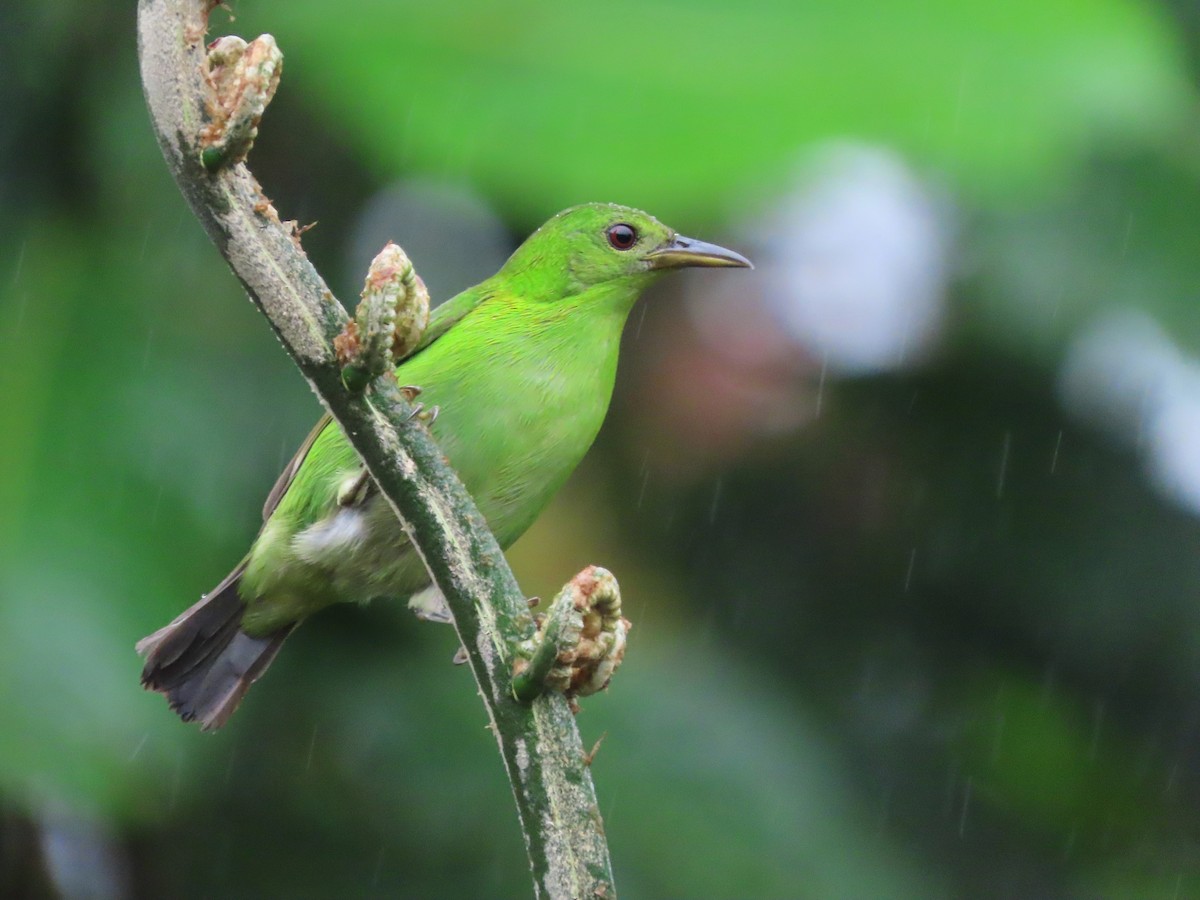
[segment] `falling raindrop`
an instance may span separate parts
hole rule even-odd
[[[1103,700],[1097,700],[1094,707],[1093,716],[1092,730],[1088,753],[1088,760],[1094,760],[1097,758],[1101,729],[1106,710],[1105,704]]]
[[[381,844],[376,859],[372,877],[371,887],[375,888],[379,886],[381,880],[385,854],[385,846]]]
[[[306,761],[305,772],[307,773],[311,770],[314,754],[318,731],[318,726],[314,724],[309,744]]]
[[[718,506],[721,498],[723,482],[721,478],[716,478],[714,486],[713,494],[708,513],[708,520],[709,524],[715,523]]]
[[[958,833],[961,839],[965,833],[965,826],[973,790],[973,779],[969,775],[966,779],[962,803],[960,811]]]
[[[649,475],[649,449],[644,454],[641,466],[641,479],[636,504],[636,508],[640,510],[643,504],[648,483]]]
[[[891,813],[892,801],[894,790],[893,786],[889,785],[883,788],[880,798],[880,805],[877,826],[877,830],[881,833],[885,832],[889,822]]]
[[[138,757],[148,740],[149,733],[145,733],[141,738],[128,758],[128,762],[132,763]]]
[[[1074,849],[1078,833],[1078,826],[1073,824],[1066,837],[1063,850],[1063,858],[1066,859],[1070,857]]]
[[[1127,256],[1133,229],[1134,217],[1132,210],[1127,216],[1119,257],[1123,259]]]
[[[828,354],[823,354],[815,399],[814,418],[819,418],[822,410],[828,363]]]
[[[961,69],[957,89],[952,117],[951,129],[951,133],[957,140],[960,130],[962,114],[965,102],[968,78],[967,66],[965,62]]]
[[[996,488],[996,499],[1002,498],[1006,480],[1009,458],[1011,447],[1011,431],[1005,431],[1003,440],[1002,449]]]
[[[157,489],[151,511],[149,520],[151,525],[157,524],[157,522],[160,511],[162,499],[164,494],[165,486],[160,482]]]
[[[1179,774],[1180,765],[1177,760],[1172,766],[1168,774],[1164,787],[1163,795],[1168,795],[1174,791],[1176,786]]]
[[[634,331],[634,342],[639,341],[644,323],[646,318],[647,308],[648,308],[646,304],[641,304],[638,311],[638,315]]]
[[[1051,308],[1050,321],[1052,323],[1056,321],[1058,316],[1064,299],[1066,295],[1066,288],[1062,287],[1057,294]]]
[[[151,351],[154,339],[154,330],[152,326],[147,333],[141,366],[143,372],[149,370]]]

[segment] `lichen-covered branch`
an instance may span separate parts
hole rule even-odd
[[[614,897],[609,858],[585,756],[567,700],[560,694],[544,694],[528,705],[517,701],[510,688],[518,648],[536,629],[524,599],[498,545],[472,501],[390,375],[374,378],[361,393],[346,388],[333,342],[351,321],[300,248],[298,231],[282,222],[242,160],[247,152],[278,78],[280,57],[272,41],[218,44],[220,64],[234,71],[211,73],[204,40],[213,0],[140,0],[138,28],[142,78],[154,128],[168,165],[191,208],[313,388],[352,442],[373,478],[398,514],[438,588],[445,596],[480,689],[513,788],[539,898]]]

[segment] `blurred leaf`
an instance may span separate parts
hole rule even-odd
[[[980,295],[968,305],[973,331],[1024,355],[1034,352],[1057,356],[1064,342],[1103,310],[1140,310],[1154,317],[1184,347],[1194,353],[1200,350],[1200,316],[1196,315],[1196,285],[1200,280],[1200,242],[1195,238],[1194,223],[1200,215],[1200,174],[1189,160],[1197,152],[1194,141],[1182,148],[1189,158],[1138,155],[1092,160],[1081,179],[1068,184],[1048,206],[1021,214],[1002,215],[981,224],[978,237]]]
[[[1128,761],[1135,755],[1104,728],[1103,706],[1086,709],[1074,696],[1043,681],[1032,681],[1007,672],[1002,675],[978,673],[960,701],[967,707],[959,746],[978,799],[1045,831],[1050,842],[1062,842],[1065,852],[1102,853],[1146,835],[1153,825],[1164,821],[1163,793],[1152,789],[1151,782],[1166,784],[1166,771],[1148,758],[1139,768],[1144,774],[1138,778]]]
[[[297,0],[286,19],[240,7],[237,30],[271,29],[288,57],[284,89],[308,91],[323,104],[329,122],[352,140],[383,175],[410,169],[470,180],[530,224],[562,206],[590,199],[612,199],[647,207],[671,220],[711,221],[745,190],[785,171],[801,145],[834,134],[896,145],[924,165],[940,167],[968,194],[1008,201],[1013,191],[1043,193],[1076,161],[1087,142],[1162,143],[1179,125],[1193,99],[1179,49],[1156,8],[1123,0],[1019,0],[999,6],[938,0],[861,6],[752,2],[562,4],[544,0],[498,5],[476,0],[453,3],[344,4],[337,16],[315,0]]]

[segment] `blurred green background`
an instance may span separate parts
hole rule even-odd
[[[757,270],[665,280],[633,314],[612,415],[593,452],[554,506],[510,554],[526,592],[546,597],[587,562],[616,571],[635,627],[621,676],[578,716],[585,743],[606,735],[593,767],[622,896],[633,898],[1200,897],[1200,16],[1191,2],[1097,0],[791,2],[395,3],[239,2],[213,16],[215,33],[274,33],[287,57],[283,82],[251,161],[283,217],[318,223],[304,243],[343,301],[355,298],[367,261],[389,237],[403,243],[439,299],[493,272],[520,238],[559,208],[590,199],[641,205],[685,233],[729,244],[755,258]],[[132,4],[7,0],[0,20],[0,895],[86,897],[514,897],[530,891],[510,794],[467,671],[450,666],[454,634],[385,606],[327,611],[299,633],[226,730],[200,736],[139,687],[133,644],[211,588],[247,548],[272,480],[320,409],[187,210],[160,159],[139,92]]]

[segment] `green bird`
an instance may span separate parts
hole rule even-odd
[[[749,267],[749,260],[729,249],[680,236],[647,213],[614,204],[584,204],[559,213],[528,238],[495,275],[437,308],[419,344],[395,369],[399,383],[421,386],[423,399],[441,409],[431,430],[504,549],[511,545],[533,522],[590,448],[606,414],[614,384],[621,333],[637,297],[661,272],[686,267]],[[168,625],[139,642],[137,650],[145,656],[142,685],[166,695],[173,711],[208,731],[224,724],[297,623],[330,604],[379,598],[410,599],[429,588],[429,577],[391,508],[364,473],[363,465],[341,429],[327,415],[314,429],[269,494],[263,512],[264,523],[248,554],[215,589]]]

